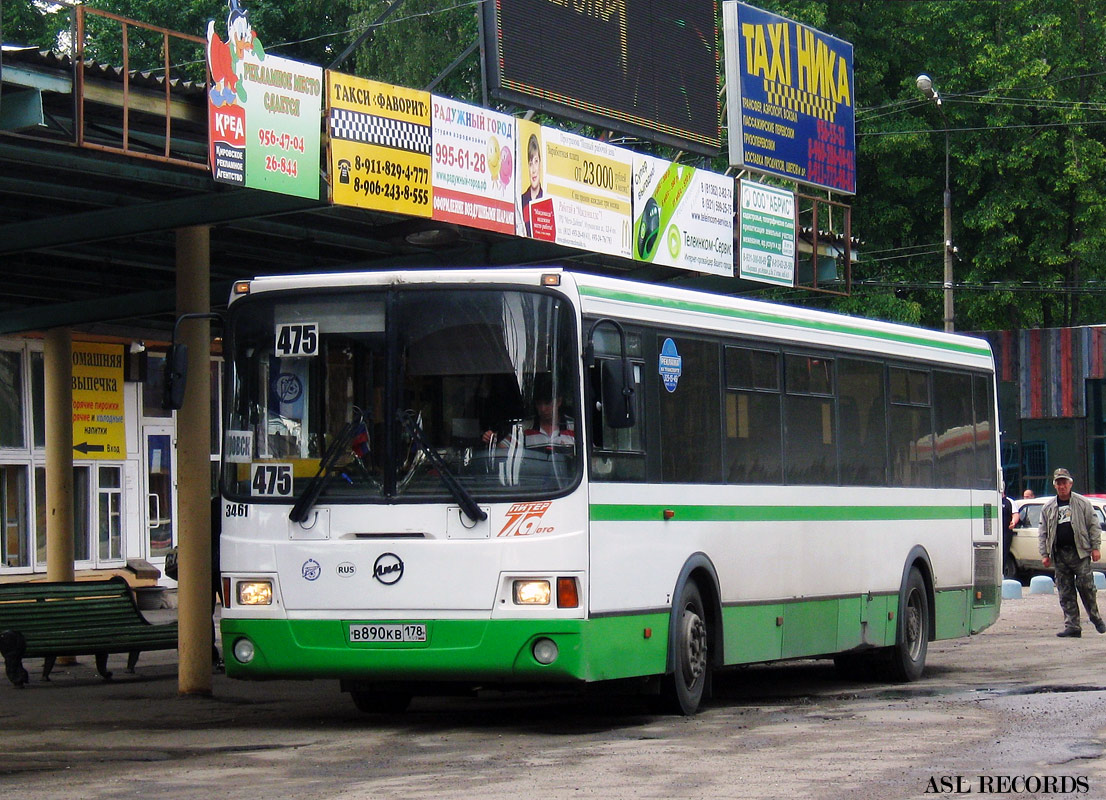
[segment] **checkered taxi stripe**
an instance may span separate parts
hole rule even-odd
[[[799,90],[791,86],[772,81],[764,80],[764,89],[768,103],[805,115],[814,117],[829,122],[834,122],[836,115],[836,106],[832,100],[807,92]]]
[[[345,109],[332,109],[330,115],[330,134],[332,138],[382,146],[428,155],[432,152],[431,130],[430,126],[373,115]]]

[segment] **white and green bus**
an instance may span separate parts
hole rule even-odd
[[[998,457],[993,359],[988,344],[976,338],[555,269],[385,271],[259,278],[237,284],[227,314],[221,553],[225,602],[221,625],[228,676],[241,679],[334,678],[362,710],[402,710],[413,696],[477,686],[503,688],[637,679],[679,713],[693,714],[709,691],[713,672],[732,665],[807,657],[834,658],[842,668],[877,666],[892,679],[915,680],[924,672],[928,641],[973,635],[996,620],[1000,601]]]

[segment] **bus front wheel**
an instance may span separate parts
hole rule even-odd
[[[908,682],[918,680],[924,672],[931,621],[930,616],[931,612],[925,583],[920,571],[915,567],[911,567],[900,593],[895,644],[891,649],[889,676],[892,680]]]
[[[670,661],[673,671],[665,677],[662,686],[662,700],[667,710],[683,715],[692,715],[696,713],[702,701],[710,678],[708,621],[698,586],[692,581],[688,581],[682,588],[673,612],[676,616],[669,642]]]

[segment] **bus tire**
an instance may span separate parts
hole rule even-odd
[[[673,713],[688,716],[695,714],[699,708],[710,680],[710,665],[708,620],[699,588],[693,580],[684,583],[672,612],[676,616],[669,642],[670,661],[674,670],[662,681],[661,698],[665,709]]]
[[[358,710],[364,713],[389,714],[401,713],[406,710],[412,699],[412,695],[404,692],[388,692],[359,689],[351,689],[350,694],[354,704]]]
[[[911,682],[919,679],[924,673],[931,619],[931,612],[925,583],[921,573],[916,567],[911,567],[900,593],[896,629],[896,644],[891,648],[888,677],[897,682]]]

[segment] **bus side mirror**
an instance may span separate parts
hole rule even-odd
[[[166,410],[179,410],[183,406],[187,380],[188,346],[179,342],[179,329],[182,322],[195,319],[223,320],[222,314],[212,312],[196,312],[184,314],[178,317],[174,325],[171,343],[166,359],[162,400],[162,408]]]
[[[182,409],[187,381],[187,371],[188,349],[186,344],[181,343],[171,345],[166,360],[162,404],[164,410],[177,410]]]
[[[609,359],[601,361],[602,377],[602,402],[604,421],[610,429],[620,429],[632,427],[635,423],[634,414],[634,397],[633,366],[629,359]]]

